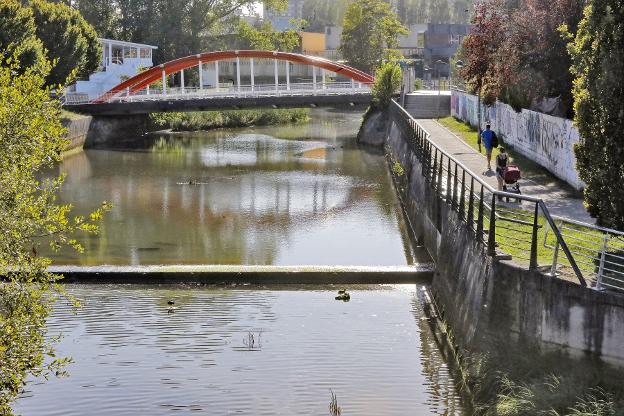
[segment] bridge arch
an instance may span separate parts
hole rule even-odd
[[[93,101],[93,103],[103,103],[113,97],[123,94],[132,94],[145,89],[150,85],[164,78],[168,75],[208,63],[243,58],[269,59],[307,65],[339,74],[359,83],[370,84],[374,82],[373,76],[357,69],[343,64],[319,57],[286,52],[253,50],[235,50],[233,51],[219,51],[196,54],[173,60],[153,67],[119,84],[100,97]]]

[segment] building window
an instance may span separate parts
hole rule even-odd
[[[462,39],[462,36],[458,34],[457,35],[453,34],[451,35],[450,44],[460,44]]]

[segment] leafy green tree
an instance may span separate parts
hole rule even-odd
[[[375,82],[372,89],[373,100],[372,104],[372,108],[377,109],[382,111],[387,109],[393,96],[398,93],[401,86],[402,78],[401,70],[399,64],[395,61],[383,63],[378,69],[375,74]]]
[[[64,85],[75,76],[86,77],[97,69],[101,60],[102,50],[96,33],[92,26],[85,21],[78,11],[62,3],[50,3],[43,0],[30,0],[29,5],[32,10],[35,21],[37,37],[43,42],[48,58],[54,65],[47,79],[48,85]]]
[[[326,26],[337,26],[341,24],[343,19],[346,8],[348,3],[347,0],[305,0],[302,11],[302,18],[307,22],[306,31],[323,33]]]
[[[4,0],[0,2],[0,52],[1,50],[0,60],[4,62],[9,58],[16,59],[15,63],[19,65],[23,68],[31,67],[45,58],[43,45],[36,35],[35,21],[31,9],[22,6],[17,0]]]
[[[293,29],[282,31],[275,31],[269,21],[265,21],[257,26],[253,26],[241,19],[237,29],[237,38],[241,49],[273,50],[277,50],[285,52],[290,52],[296,49],[300,44],[300,38],[298,32]],[[305,23],[299,22],[299,27]]]
[[[397,15],[392,10],[389,4],[381,0],[356,0],[348,6],[345,14],[340,49],[345,59],[354,67],[370,73],[379,65],[389,49],[395,48],[398,43],[397,36],[408,32],[398,19]]]
[[[117,17],[116,15],[115,4],[109,0],[79,0],[75,6],[75,8],[79,11],[86,21],[90,23],[95,29],[99,36],[106,38],[116,38],[116,29]]]
[[[45,61],[20,73],[5,60],[0,63],[0,274],[8,279],[0,283],[0,414],[11,415],[11,404],[21,391],[28,377],[63,374],[67,360],[54,357],[53,340],[48,339],[45,324],[50,308],[60,290],[54,286],[59,277],[46,271],[51,261],[38,255],[41,244],[49,244],[54,250],[67,245],[82,251],[81,244],[70,236],[80,230],[92,233],[97,231],[97,224],[107,206],[95,211],[88,217],[68,218],[71,206],[56,204],[56,194],[63,179],[40,181],[41,171],[59,161],[61,153],[67,143],[64,137],[65,131],[60,122],[60,106],[57,100],[50,99],[50,89],[43,87],[49,67]]]
[[[586,8],[575,39],[570,45],[570,50],[573,60],[575,120],[582,139],[576,148],[577,166],[581,178],[586,184],[584,195],[590,213],[597,218],[601,225],[624,229],[624,188],[619,184],[624,176],[624,113],[622,105],[624,98],[624,90],[621,83],[624,78],[624,10],[619,0],[592,0]]]

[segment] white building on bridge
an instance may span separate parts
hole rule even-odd
[[[84,97],[88,96],[89,100],[91,100],[99,97],[124,80],[129,78],[137,74],[142,70],[149,68],[153,66],[152,55],[153,50],[158,49],[156,46],[108,39],[100,39],[103,50],[101,64],[98,72],[91,74],[88,81],[79,81],[74,85],[70,87],[68,92],[75,96]]]

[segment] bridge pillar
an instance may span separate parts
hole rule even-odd
[[[201,60],[200,59],[198,63],[199,79],[199,89],[202,90],[203,90],[203,64]]]
[[[314,66],[312,67],[313,75],[313,90],[316,91],[317,87],[317,75],[316,70],[317,70],[316,66]]]
[[[166,72],[164,68],[162,71],[162,94],[165,95],[167,94],[166,86],[167,82]]]
[[[215,61],[215,85],[216,91],[218,91],[219,85],[219,61]]]
[[[255,81],[254,70],[254,59],[252,58],[250,58],[250,75],[251,91],[254,92]]]
[[[325,69],[322,68],[321,70],[322,78],[322,88],[323,90],[326,89],[326,78]]]
[[[286,66],[286,80],[287,90],[290,90],[290,63],[287,61],[285,62]]]
[[[240,92],[240,83],[241,85],[240,78],[240,59],[237,55],[236,60],[236,77],[237,87],[237,91]]]
[[[277,92],[279,88],[279,84],[278,67],[278,63],[277,59],[274,59],[274,75],[275,85],[275,89]]]
[[[184,74],[184,70],[183,68],[180,72],[181,80],[181,93],[184,94],[185,92],[185,83]]]

